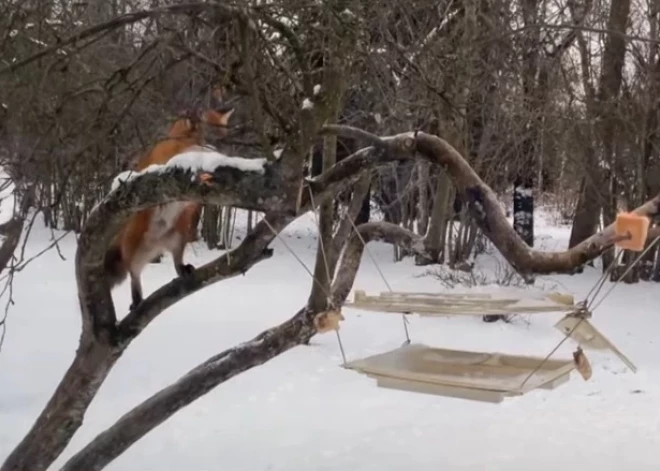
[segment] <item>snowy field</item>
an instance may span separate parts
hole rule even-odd
[[[292,471],[331,470],[494,471],[617,470],[657,471],[660,425],[660,285],[652,283],[617,286],[595,313],[593,322],[639,367],[633,375],[615,356],[586,351],[595,373],[587,383],[575,371],[570,382],[553,391],[536,391],[497,405],[375,388],[374,380],[340,367],[341,357],[334,332],[315,337],[311,346],[298,347],[227,382],[183,410],[137,443],[107,468],[114,470],[171,470]],[[111,373],[88,412],[84,424],[55,466],[60,464],[129,409],[209,357],[291,317],[306,301],[311,284],[310,276],[278,239],[274,258],[260,264],[243,276],[212,286],[169,309],[132,344]],[[31,425],[72,360],[81,330],[74,276],[75,237],[70,234],[59,244],[63,260],[55,249],[36,259],[16,277],[4,344],[0,356],[0,463]],[[511,323],[484,323],[477,317],[409,319],[412,341],[440,347],[546,355],[563,336],[552,327],[562,314],[522,316]],[[346,310],[340,333],[349,360],[396,348],[405,340],[400,316]],[[427,291],[444,289],[432,276],[417,277],[429,268],[415,267],[410,259],[394,264],[390,246],[373,243],[370,247],[393,290]],[[287,243],[311,270],[316,246],[314,219],[306,214],[282,234]],[[538,278],[536,287],[570,292],[580,300],[597,281],[601,270],[589,268],[582,275]],[[569,227],[550,228],[541,217],[537,221],[537,246],[545,249],[566,248]],[[161,264],[149,265],[143,277],[145,295],[175,276],[169,257]],[[386,291],[386,286],[366,253],[354,287],[371,291]],[[50,243],[51,232],[36,226],[25,255],[36,254]],[[199,243],[188,249],[187,259],[197,265],[215,256]],[[494,274],[501,262],[487,254],[477,260],[478,272]],[[120,313],[130,303],[128,282],[113,292]],[[575,343],[567,341],[554,357],[569,359]]]

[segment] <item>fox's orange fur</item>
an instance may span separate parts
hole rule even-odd
[[[135,212],[121,229],[107,251],[105,258],[105,271],[112,287],[122,283],[128,274],[131,280],[132,310],[143,300],[140,276],[143,269],[151,260],[167,251],[171,252],[177,276],[191,275],[194,271],[193,265],[183,263],[183,255],[186,245],[196,239],[196,226],[203,206],[199,203],[173,202]],[[200,113],[195,119],[187,118],[178,119],[171,127],[166,138],[154,146],[136,165],[136,170],[140,171],[153,164],[165,164],[174,156],[192,147],[204,145],[208,134],[214,134],[216,138],[224,138],[227,133],[226,128],[233,109],[225,112],[208,109]]]

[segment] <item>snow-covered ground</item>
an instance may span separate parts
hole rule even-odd
[[[310,346],[299,347],[226,383],[179,413],[149,434],[108,467],[114,470],[330,470],[488,470],[555,471],[559,469],[657,470],[660,439],[660,286],[652,282],[618,286],[595,313],[594,322],[640,368],[634,375],[615,356],[587,352],[595,372],[587,383],[574,372],[570,382],[553,391],[536,391],[497,405],[381,389],[369,378],[340,367],[341,356],[334,333],[317,336]],[[212,286],[169,309],[134,342],[109,376],[87,414],[85,422],[56,466],[125,412],[208,357],[289,318],[307,300],[311,277],[279,240],[273,244],[276,255],[243,276]],[[77,346],[80,326],[74,276],[75,237],[71,234],[59,246],[65,261],[52,249],[16,275],[4,344],[0,355],[0,463],[33,422],[72,359]],[[440,347],[546,355],[562,337],[552,326],[562,314],[523,316],[514,322],[488,324],[472,317],[409,319],[412,341]],[[349,359],[397,348],[405,340],[400,316],[346,310],[340,333]],[[433,277],[417,277],[428,269],[414,266],[410,259],[394,264],[391,247],[376,243],[369,247],[394,290],[444,290]],[[312,270],[316,245],[314,219],[308,214],[284,231],[284,240]],[[538,278],[538,285],[584,297],[601,273],[588,267],[582,275]],[[537,226],[538,247],[564,249],[570,228],[550,228],[540,219]],[[371,259],[365,254],[354,288],[381,291],[387,290]],[[175,275],[168,257],[162,265],[149,265],[143,279],[146,295]],[[51,231],[35,227],[25,256],[39,252],[50,243]],[[215,255],[199,244],[189,249],[187,258],[197,265]],[[120,312],[129,306],[129,289],[126,283],[113,292]],[[479,272],[495,272],[497,257],[484,256],[476,260]],[[575,344],[568,340],[555,356],[569,358]]]

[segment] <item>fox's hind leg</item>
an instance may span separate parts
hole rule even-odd
[[[130,272],[131,294],[132,302],[129,308],[132,312],[143,300],[143,295],[141,281],[139,271],[138,273]]]
[[[183,257],[186,246],[191,239],[190,235],[196,230],[196,222],[198,222],[198,214],[201,210],[201,205],[191,204],[182,211],[177,219],[175,226],[170,236],[169,244],[177,275],[181,277],[190,276],[194,273],[195,269],[193,265],[183,263]]]

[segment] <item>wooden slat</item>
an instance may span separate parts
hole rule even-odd
[[[501,392],[478,389],[462,388],[453,386],[405,380],[382,376],[375,376],[378,387],[397,390],[434,395],[493,403],[500,403],[504,400],[505,394]]]
[[[421,315],[476,315],[499,314],[528,313],[564,312],[574,307],[572,296],[555,293],[518,298],[506,297],[502,298],[484,297],[479,296],[465,297],[455,294],[450,295],[442,294],[429,295],[429,293],[381,293],[375,296],[368,296],[363,290],[356,290],[354,294],[354,302],[345,302],[343,306],[378,312],[405,313],[417,313]]]

